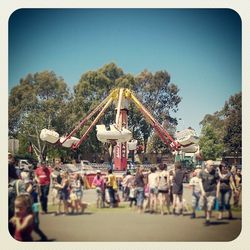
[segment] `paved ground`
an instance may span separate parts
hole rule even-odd
[[[108,241],[112,242],[119,241],[189,241],[230,241],[234,239],[239,235],[241,227],[241,220],[237,214],[238,218],[230,221],[226,220],[220,221],[212,220],[212,225],[208,226],[203,225],[204,218],[199,218],[192,220],[187,216],[158,215],[144,214],[141,215],[133,212],[125,213],[114,212],[112,213],[104,213],[100,212],[95,214],[90,214],[71,216],[61,216],[41,215],[41,228],[48,236],[51,241],[89,241],[93,242],[100,241]]]
[[[233,240],[240,234],[241,228],[241,212],[234,212],[235,219],[218,221],[213,217],[210,226],[203,225],[204,220],[202,212],[199,212],[199,218],[191,219],[189,215],[183,216],[152,214],[138,214],[134,211],[127,208],[112,209],[101,209],[92,213],[86,209],[86,213],[82,215],[54,216],[52,214],[40,215],[40,227],[47,235],[51,241],[91,241],[89,242],[106,241],[112,242],[119,241],[137,241],[141,242],[146,241],[160,241],[164,242],[169,241],[229,241]],[[87,190],[85,193],[85,201],[91,203],[95,201],[95,194],[94,190]],[[189,189],[185,188],[185,199],[189,202],[191,197],[191,193]],[[38,241],[38,237],[34,234],[34,239]]]

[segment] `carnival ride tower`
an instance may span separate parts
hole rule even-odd
[[[173,152],[179,151],[181,147],[186,147],[180,140],[175,141],[157,120],[152,116],[148,110],[137,98],[131,90],[122,88],[111,90],[111,93],[84,118],[73,130],[73,131],[64,137],[59,137],[59,134],[54,131],[43,129],[40,134],[41,140],[73,149],[77,149],[80,145],[87,137],[91,130],[96,126],[97,135],[96,135],[98,140],[104,143],[109,143],[113,149],[113,157],[114,169],[123,171],[127,169],[128,144],[132,139],[132,132],[128,130],[128,107],[129,101],[133,102],[137,108],[143,115],[148,123],[152,126],[155,131],[164,143],[171,148]],[[98,122],[108,108],[113,103],[115,103],[116,109],[116,118],[114,124],[109,125],[109,129],[108,130],[104,124],[97,125]],[[91,119],[95,114],[96,116],[90,125],[80,139],[72,136]]]
[[[115,146],[114,147],[113,157],[114,165],[114,169],[117,170],[122,171],[126,170],[127,166],[128,143],[127,141],[126,141],[122,142],[117,142]],[[119,97],[116,109],[117,109],[116,118],[116,124],[118,125],[118,129],[122,129],[123,128],[128,129],[128,101],[125,97],[123,93],[124,89],[120,89],[119,93]]]

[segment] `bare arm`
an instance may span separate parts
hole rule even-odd
[[[220,181],[218,181],[217,184],[216,197],[217,199],[219,197],[220,187]]]
[[[230,177],[230,186],[233,192],[236,192],[237,190],[235,184],[233,180],[232,175]]]
[[[201,191],[201,193],[204,197],[205,195],[205,193],[203,185],[201,178],[199,178],[199,184]]]
[[[26,192],[31,193],[32,191],[32,186],[29,182],[28,188],[27,186]]]
[[[15,222],[16,228],[17,230],[22,231],[26,229],[30,226],[32,225],[33,221],[33,215],[29,214],[29,215],[25,217],[23,222],[21,225],[20,220],[20,218],[16,217],[16,224]]]

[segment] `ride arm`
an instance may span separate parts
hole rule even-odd
[[[116,90],[113,90],[109,95],[108,97],[107,97],[97,106],[80,122],[69,135],[68,134],[62,142],[60,142],[61,145],[77,132],[80,128],[100,110],[105,104],[106,103],[114,96]]]
[[[178,151],[180,147],[180,144],[173,139],[163,127],[150,113],[143,105],[135,96],[131,91],[127,89],[126,92],[127,97],[128,97],[134,102],[136,106],[142,113],[146,118],[150,124],[155,130],[161,139],[165,144],[170,146],[173,149],[171,150],[176,150]]]
[[[83,135],[79,141],[75,144],[73,144],[71,148],[73,149],[77,149],[80,145],[85,139],[88,135],[89,133],[96,124],[100,118],[106,110],[111,104],[113,101],[113,97],[111,96],[100,112],[88,128]]]

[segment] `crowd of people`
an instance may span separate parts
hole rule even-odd
[[[167,165],[161,164],[157,167],[152,167],[149,173],[145,172],[142,168],[138,167],[135,175],[131,175],[130,171],[128,171],[122,182],[124,201],[130,201],[130,207],[134,202],[137,207],[139,213],[147,211],[151,213],[156,213],[158,212],[163,215],[167,213],[177,215],[183,214],[184,210],[191,211],[191,217],[192,219],[196,217],[196,209],[204,210],[205,214],[205,224],[209,225],[213,210],[218,209],[218,214],[217,219],[219,220],[223,219],[223,213],[225,209],[228,213],[228,220],[233,218],[231,207],[231,199],[233,196],[233,203],[235,207],[238,207],[241,193],[241,186],[242,180],[241,169],[237,169],[234,165],[230,169],[226,164],[222,163],[218,166],[215,166],[212,160],[206,161],[203,170],[199,165],[195,170],[191,172],[189,186],[192,190],[191,209],[183,198],[183,180],[188,177],[185,175],[189,174],[183,169],[180,162],[176,162],[173,170],[167,170]]]
[[[192,172],[189,187],[192,188],[192,203],[190,208],[183,198],[183,181],[188,173],[183,169],[180,162],[176,162],[173,169],[168,170],[166,164],[161,164],[157,167],[151,167],[150,171],[138,166],[135,173],[131,173],[129,169],[122,177],[118,177],[113,173],[112,169],[108,169],[107,173],[97,170],[94,178],[89,187],[86,177],[78,173],[72,175],[61,169],[60,161],[55,161],[54,165],[50,166],[43,160],[34,171],[18,172],[15,166],[15,159],[9,156],[9,184],[8,188],[9,194],[9,231],[14,238],[20,241],[31,241],[33,231],[39,235],[42,241],[46,241],[47,237],[39,227],[39,215],[48,213],[48,199],[49,191],[52,202],[57,208],[54,215],[66,215],[70,213],[82,214],[88,205],[83,200],[83,190],[87,188],[94,188],[96,192],[96,209],[108,207],[113,208],[118,207],[121,200],[140,213],[148,212],[151,213],[181,215],[187,210],[191,210],[191,218],[196,218],[196,209],[203,209],[205,213],[205,224],[209,225],[212,212],[218,202],[218,220],[223,219],[223,212],[227,209],[229,220],[233,217],[231,209],[231,196],[234,200],[234,206],[238,207],[240,199],[242,177],[240,170],[234,167],[230,168],[222,163],[217,168],[211,160],[205,162],[205,166],[203,169],[198,167]]]

